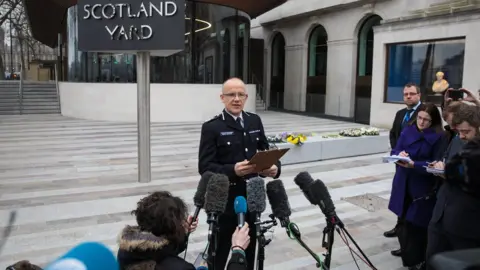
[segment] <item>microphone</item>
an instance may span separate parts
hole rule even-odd
[[[73,248],[64,255],[49,265],[45,270],[63,270],[68,269],[91,270],[119,269],[119,265],[112,251],[101,243],[91,242],[85,242],[87,243],[82,243]]]
[[[259,237],[261,233],[260,220],[260,215],[265,211],[266,207],[266,197],[264,179],[259,177],[255,177],[248,180],[246,185],[247,201],[249,212],[253,213],[255,217],[256,233]]]
[[[335,207],[330,195],[326,186],[322,181],[317,179],[314,183],[310,185],[309,193],[313,199],[313,204],[318,205],[323,213],[327,219],[336,219],[337,215],[335,209]]]
[[[266,186],[266,191],[268,199],[269,200],[274,217],[278,218],[282,227],[287,228],[288,233],[288,225],[290,222],[289,218],[291,214],[291,209],[289,203],[287,194],[284,186],[281,180],[277,179],[269,182]]]
[[[194,204],[196,207],[192,220],[194,223],[197,219],[201,209],[204,207],[205,203],[205,196],[207,188],[208,183],[209,181],[215,174],[209,171],[207,171],[202,175],[193,198]],[[190,233],[190,231],[187,235],[187,239]]]
[[[211,177],[208,183],[206,190],[205,201],[205,211],[208,216],[207,222],[209,223],[208,239],[211,240],[213,228],[218,221],[218,216],[225,212],[226,207],[228,199],[229,187],[229,180],[227,176],[222,174],[216,174]]]
[[[247,211],[247,205],[245,197],[241,196],[237,196],[234,202],[234,208],[236,215],[237,213],[238,227],[240,228],[244,226],[245,222],[245,215]]]
[[[307,199],[310,203],[315,205],[314,201],[316,200],[311,196],[312,195],[308,192],[310,187],[312,183],[313,185],[314,180],[308,172],[300,172],[294,179],[295,184],[299,186],[299,187],[302,191]]]

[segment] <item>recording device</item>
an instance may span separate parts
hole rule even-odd
[[[286,228],[288,233],[288,225],[290,222],[289,218],[291,214],[291,210],[285,188],[281,180],[277,179],[269,182],[266,186],[267,191],[266,191],[268,199],[272,209],[272,213],[280,222],[281,227]]]
[[[453,101],[457,101],[464,98],[464,92],[459,89],[449,89],[448,92],[448,97],[452,99]]]
[[[245,222],[245,215],[247,211],[247,205],[245,197],[241,196],[237,196],[234,202],[234,208],[235,212],[237,215],[238,227],[241,228],[244,226]]]
[[[267,196],[269,200],[272,210],[273,215],[280,220],[280,223],[282,227],[286,228],[287,234],[289,238],[297,240],[304,249],[316,260],[318,269],[322,264],[322,263],[318,255],[317,255],[305,244],[301,238],[301,234],[299,229],[297,225],[290,222],[289,218],[291,214],[291,210],[285,188],[281,180],[275,180],[267,183]]]
[[[73,248],[64,255],[56,260],[48,266],[45,270],[63,270],[67,269],[72,270],[96,270],[115,269],[119,269],[119,265],[113,253],[109,248],[100,243],[94,242],[86,242],[80,244]]]
[[[209,224],[208,238],[211,242],[212,234],[218,221],[218,216],[225,212],[226,207],[228,199],[229,184],[229,180],[227,176],[220,174],[215,174],[209,181],[206,189],[205,200],[205,211],[208,217],[207,221]]]
[[[324,183],[320,180],[314,180],[308,172],[301,172],[294,178],[294,182],[298,185],[305,195],[307,199],[311,204],[319,206],[322,212],[326,217],[327,219],[331,219],[336,216],[335,207],[332,200],[327,188]]]
[[[294,179],[295,182],[300,188],[309,202],[314,205],[318,205],[325,216],[326,220],[326,226],[323,231],[322,246],[326,251],[323,268],[327,270],[330,266],[333,247],[335,230],[340,234],[347,236],[360,253],[368,266],[375,270],[376,269],[368,258],[358,245],[349,232],[348,232],[343,223],[337,215],[335,209],[335,207],[327,188],[323,182],[318,179],[314,181],[308,172],[300,172]]]
[[[480,257],[478,256],[480,253],[480,249],[470,249],[466,250],[461,250],[441,253],[433,256],[429,263],[433,270],[449,270],[453,269],[458,270],[480,270]]]
[[[480,138],[475,138],[465,144],[461,151],[458,153],[446,164],[445,171],[446,180],[452,184],[459,185],[463,191],[480,199],[480,181],[476,180],[480,174],[480,167],[477,165],[480,164]]]
[[[311,196],[309,192],[310,188],[310,185],[313,184],[314,180],[308,172],[300,172],[294,179],[295,184],[301,189],[307,199],[310,203],[315,205],[314,201],[316,200]]]
[[[205,201],[205,196],[209,180],[215,175],[214,173],[207,171],[202,175],[197,187],[193,200],[196,207],[192,220],[194,223],[197,219],[201,209],[204,207]],[[188,232],[187,236],[187,240],[189,238],[190,232]]]
[[[322,181],[317,179],[313,183],[310,187],[309,192],[314,200],[313,199],[314,204],[319,206],[322,212],[326,217],[327,218],[333,218],[337,216],[335,211],[335,207],[332,200],[327,188],[323,182]]]
[[[266,206],[266,199],[264,179],[259,177],[255,177],[248,180],[246,185],[247,201],[249,212],[255,216],[255,221],[257,237],[260,233],[260,219],[261,213],[265,212]]]

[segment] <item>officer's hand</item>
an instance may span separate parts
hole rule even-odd
[[[249,230],[249,226],[246,222],[242,228],[236,228],[236,230],[232,236],[231,243],[232,241],[232,248],[235,249],[241,249],[246,250],[249,245],[250,241]]]
[[[259,173],[263,176],[268,177],[275,177],[277,175],[278,171],[278,167],[276,165],[272,165],[271,168],[264,170],[261,172]]]
[[[255,167],[255,165],[248,165],[249,160],[244,160],[244,161],[236,163],[234,169],[237,176],[244,176],[250,174],[254,171]]]

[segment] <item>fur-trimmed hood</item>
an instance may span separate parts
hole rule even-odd
[[[182,270],[185,269],[195,269],[193,266],[186,262],[177,255],[184,250],[184,247],[178,247],[163,237],[158,237],[150,233],[141,231],[138,226],[126,226],[119,235],[118,239],[119,249],[117,257],[121,269],[128,270],[145,270],[168,269]]]
[[[169,241],[164,238],[156,236],[150,233],[141,231],[138,226],[126,226],[122,231],[118,239],[119,249],[127,251],[153,251],[160,250],[169,244]]]

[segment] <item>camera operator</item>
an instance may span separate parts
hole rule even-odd
[[[427,261],[434,255],[446,251],[474,248],[480,247],[480,197],[475,196],[465,188],[464,176],[460,177],[452,175],[452,166],[458,167],[461,160],[465,160],[462,156],[465,150],[472,148],[478,147],[478,142],[480,123],[480,112],[479,107],[464,104],[453,116],[452,120],[452,124],[458,134],[452,140],[446,153],[446,158],[444,162],[436,162],[433,166],[438,169],[446,169],[444,175],[441,176],[447,180],[442,184],[437,195],[437,200],[429,226],[428,235]],[[478,176],[470,169],[469,177],[466,178],[474,181]]]
[[[185,250],[186,244],[186,236],[188,232],[193,232],[197,226],[197,221],[193,222],[189,228],[188,225],[192,221],[192,217],[187,214],[187,207],[183,200],[178,197],[173,196],[168,192],[167,191],[156,192],[140,200],[137,204],[137,209],[131,212],[136,216],[138,226],[126,226],[121,233],[119,237],[119,248],[117,257],[121,270],[158,270],[162,269],[189,270],[195,270],[194,265],[185,261],[177,255]],[[232,255],[228,265],[227,270],[245,270],[247,266],[244,250],[248,247],[250,241],[248,223],[240,229],[237,228],[232,237]]]

